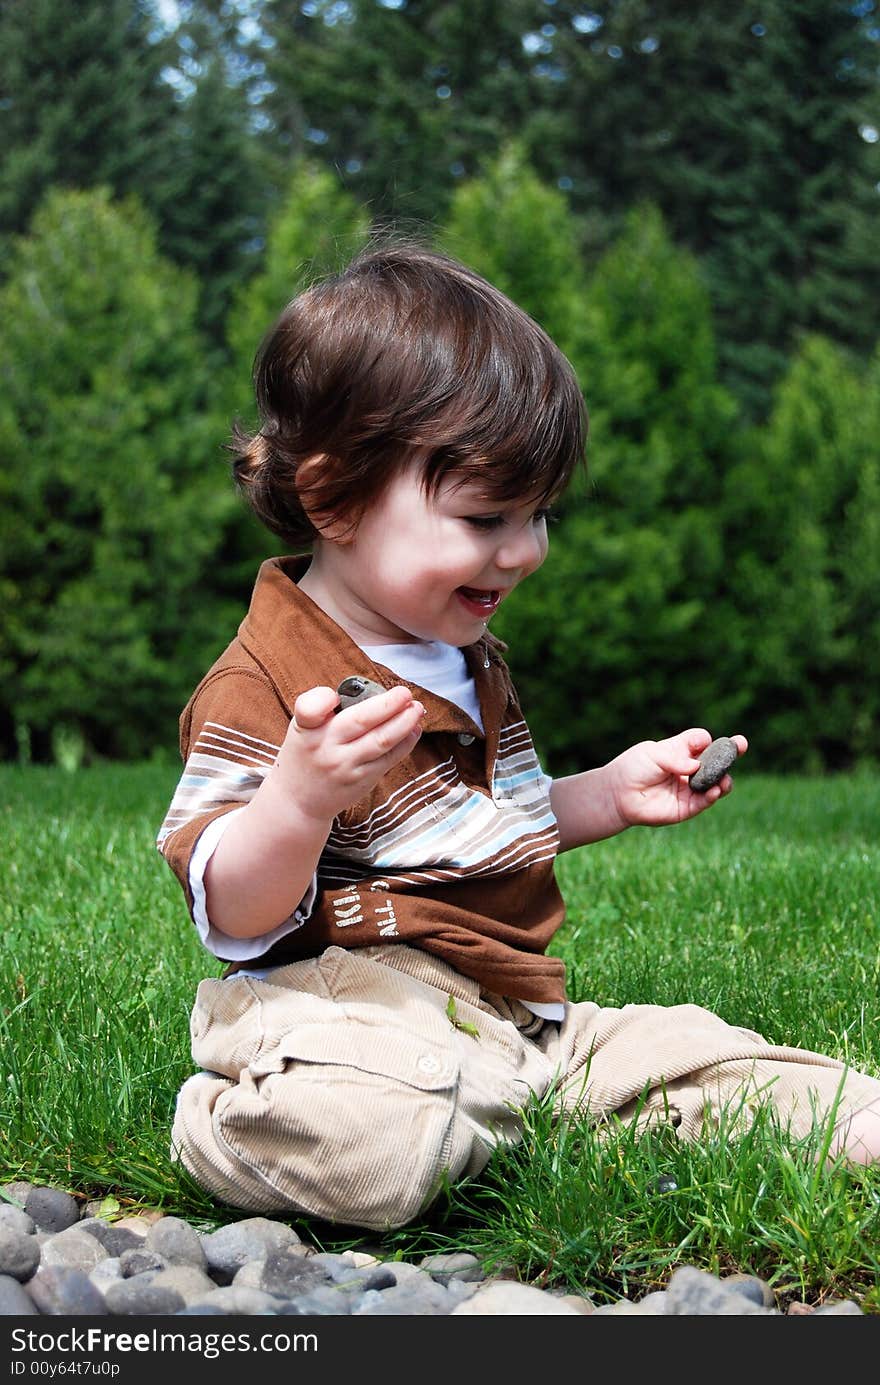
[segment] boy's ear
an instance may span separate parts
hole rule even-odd
[[[302,508],[310,522],[322,538],[330,542],[341,544],[352,541],[355,526],[342,515],[329,513],[317,506],[316,497],[319,493],[323,470],[327,464],[326,454],[316,454],[299,462],[296,472],[296,486]]]

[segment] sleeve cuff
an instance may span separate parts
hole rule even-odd
[[[213,955],[230,962],[246,961],[262,956],[273,944],[305,923],[311,913],[317,893],[317,880],[315,875],[302,901],[290,917],[268,933],[248,938],[233,938],[213,928],[207,915],[204,876],[207,865],[228,825],[244,808],[237,808],[212,820],[198,838],[189,863],[189,882],[193,900],[193,918],[201,941]]]

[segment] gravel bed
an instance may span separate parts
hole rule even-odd
[[[82,1204],[64,1190],[19,1182],[0,1187],[0,1316],[253,1315],[305,1316],[376,1315],[739,1315],[864,1314],[852,1299],[815,1306],[793,1303],[780,1308],[769,1286],[756,1277],[735,1275],[720,1279],[690,1266],[678,1267],[664,1290],[610,1304],[596,1305],[588,1295],[543,1290],[501,1277],[486,1277],[476,1256],[464,1253],[429,1256],[417,1262],[384,1261],[363,1252],[322,1253],[307,1244],[284,1222],[253,1216],[204,1233],[183,1219],[154,1212],[108,1219],[99,1215],[101,1203]]]

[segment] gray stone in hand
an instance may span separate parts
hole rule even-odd
[[[374,681],[359,675],[352,675],[342,680],[337,689],[340,700],[339,704],[333,711],[338,712],[354,704],[383,693],[385,689]]]
[[[737,745],[730,737],[721,737],[716,739],[697,757],[700,761],[700,768],[690,776],[689,785],[692,791],[702,793],[718,783],[732,766],[738,755]]]

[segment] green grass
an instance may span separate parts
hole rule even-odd
[[[113,1194],[123,1204],[154,1204],[209,1226],[237,1215],[214,1204],[167,1160],[168,1135],[175,1093],[191,1069],[187,1018],[198,979],[221,969],[199,946],[176,883],[152,843],[176,778],[175,766],[109,766],[69,774],[55,769],[0,767],[3,950],[0,970],[0,1182],[22,1178],[59,1184],[91,1197]],[[778,1042],[815,1048],[880,1075],[880,778],[775,779],[742,774],[732,798],[693,823],[672,829],[640,829],[560,858],[560,876],[570,915],[553,948],[568,964],[572,995],[606,1004],[695,1001]],[[677,1263],[751,1271],[769,1279],[783,1297],[855,1296],[867,1311],[880,1312],[880,1170],[852,1171],[816,1158],[822,1135],[794,1150],[768,1117],[737,1142],[719,1137],[692,1147],[660,1132],[635,1140],[628,1130],[595,1131],[583,1122],[553,1123],[546,1102],[531,1109],[522,1145],[498,1152],[479,1181],[449,1191],[421,1223],[368,1243],[385,1255],[415,1255],[458,1248],[476,1250],[491,1268],[506,1264],[534,1283],[584,1288],[601,1298],[659,1287]],[[296,1222],[299,1231],[326,1246],[357,1243],[355,1232]]]

